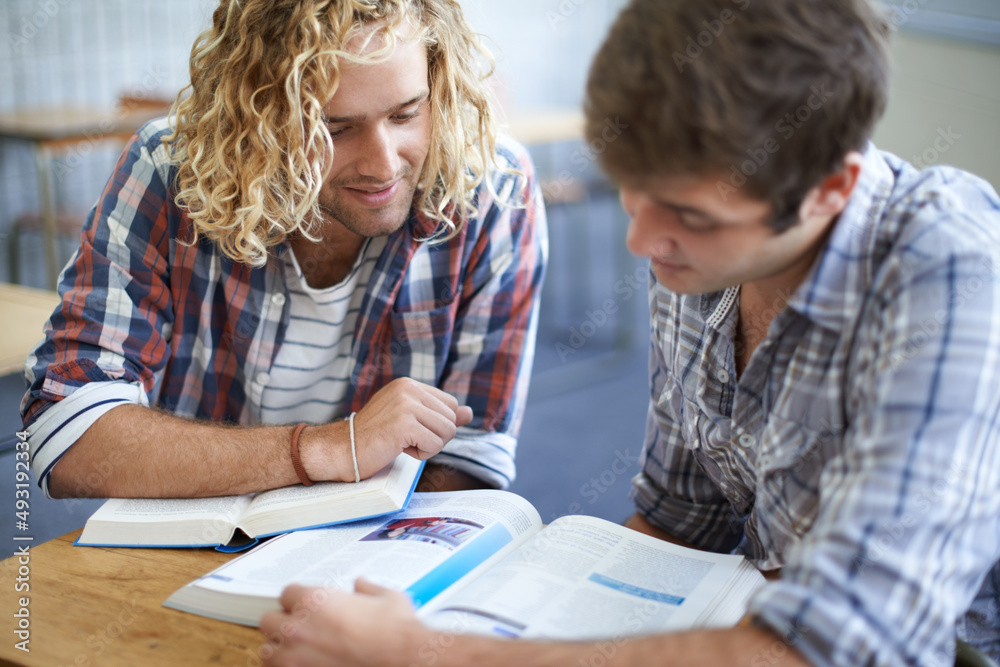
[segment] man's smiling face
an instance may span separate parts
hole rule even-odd
[[[385,236],[399,229],[407,218],[431,140],[427,53],[422,41],[399,36],[395,50],[389,59],[373,64],[344,63],[337,92],[324,108],[324,116],[334,144],[333,165],[319,195],[319,206],[326,215],[355,233],[367,237]],[[369,51],[379,48],[381,42],[377,37],[369,47]]]

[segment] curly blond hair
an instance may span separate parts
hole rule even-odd
[[[201,235],[215,242],[227,258],[262,267],[269,249],[297,231],[315,242],[317,225],[322,221],[317,196],[333,162],[315,156],[332,156],[335,146],[323,121],[323,108],[338,89],[341,62],[375,62],[390,57],[403,26],[412,26],[427,48],[430,90],[431,146],[418,182],[416,210],[439,225],[428,241],[445,241],[456,234],[474,212],[473,196],[494,158],[496,125],[485,80],[492,72],[493,60],[466,22],[457,0],[222,0],[213,15],[213,27],[201,34],[192,49],[190,97],[179,95],[171,114],[173,133],[163,140],[178,165],[175,200],[193,222],[194,243]],[[363,32],[367,43],[384,36],[379,49],[362,57],[364,49],[347,52],[348,43]]]

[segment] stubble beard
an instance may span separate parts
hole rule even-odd
[[[335,194],[325,198],[321,193],[318,206],[324,217],[325,222],[336,221],[355,234],[368,238],[390,235],[400,229],[409,217],[417,185],[412,169],[402,175],[401,191],[392,202],[380,208],[374,209],[367,209],[345,202],[343,198]],[[333,183],[333,190],[336,194],[344,185]],[[351,185],[359,185],[356,181]]]

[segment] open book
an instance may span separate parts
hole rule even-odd
[[[402,453],[396,460],[371,477],[360,482],[321,482],[308,487],[297,485],[247,495],[188,499],[110,499],[91,516],[75,544],[91,546],[191,547],[227,545],[232,541],[235,550],[249,538],[265,537],[281,533],[384,515],[406,507],[425,463]],[[238,529],[246,536],[237,536]]]
[[[576,640],[735,625],[745,612],[748,598],[765,580],[743,556],[713,554],[673,545],[598,518],[579,516],[560,517],[544,528],[536,510],[521,497],[501,490],[415,494],[409,509],[390,517],[279,536],[174,592],[163,604],[167,607],[255,627],[266,611],[280,608],[279,595],[289,582],[351,590],[357,576],[409,593],[425,623],[447,632],[496,636]]]

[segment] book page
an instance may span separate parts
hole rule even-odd
[[[448,632],[510,637],[576,640],[610,638],[687,629],[696,624],[739,571],[744,558],[685,549],[593,517],[565,517],[558,519],[465,588],[441,597],[423,611],[426,624]]]
[[[158,521],[181,521],[220,518],[233,526],[250,502],[252,495],[243,496],[221,496],[214,498],[112,498],[105,503],[91,516],[93,520],[120,523],[146,523]]]
[[[243,511],[251,501],[251,495],[187,499],[110,499],[89,518],[77,543],[83,545],[178,546],[197,546],[214,545],[229,540]]]
[[[275,609],[281,592],[289,583],[353,590],[354,579],[363,576],[383,586],[408,591],[418,606],[430,599],[499,551],[519,544],[541,526],[540,516],[526,501],[512,494],[494,491],[469,491],[452,493],[414,494],[408,509],[386,517],[282,535],[251,551],[194,583],[200,589],[228,595],[273,598]]]
[[[146,523],[159,520],[172,521],[218,517],[226,518],[230,524],[234,524],[250,501],[251,495],[183,499],[157,499],[138,498],[110,499],[91,516],[100,521],[127,522]]]
[[[364,494],[385,489],[391,483],[399,483],[402,472],[408,472],[419,467],[420,462],[406,455],[401,455],[397,459],[369,478],[358,482],[318,482],[312,486],[294,485],[271,490],[256,495],[246,513],[248,517],[277,507],[291,507]]]

